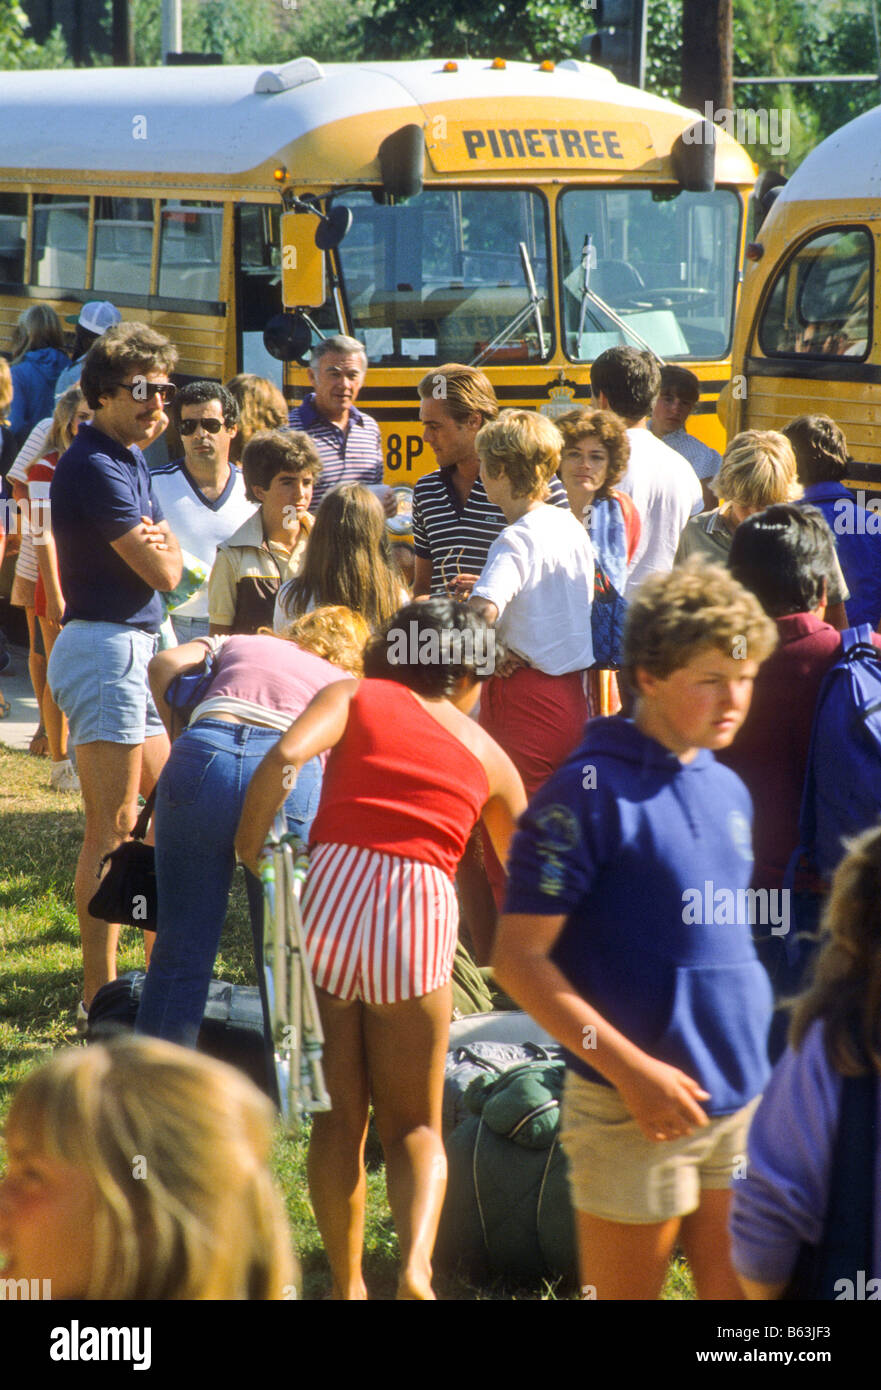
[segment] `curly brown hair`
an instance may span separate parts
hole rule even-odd
[[[605,477],[595,496],[596,503],[610,497],[616,485],[626,472],[630,456],[630,445],[626,428],[621,418],[612,412],[586,407],[568,412],[554,420],[563,438],[563,455],[583,439],[596,438],[608,453],[609,463]]]

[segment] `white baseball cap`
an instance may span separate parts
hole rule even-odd
[[[69,317],[67,321],[78,324],[88,331],[100,336],[110,327],[121,322],[121,313],[110,301],[92,301],[83,305],[78,318]]]

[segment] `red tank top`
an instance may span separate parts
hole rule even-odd
[[[433,864],[453,878],[468,838],[490,793],[484,767],[470,750],[434,718],[407,688],[391,680],[364,679],[351,701],[345,735],[329,755],[319,808],[311,829],[310,842],[352,845]]]

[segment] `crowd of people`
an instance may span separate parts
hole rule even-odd
[[[487,376],[459,363],[431,369],[418,385],[419,419],[438,466],[414,486],[412,566],[395,553],[378,425],[355,405],[368,365],[362,344],[342,335],[313,349],[310,394],[289,412],[278,390],[255,376],[174,386],[175,347],[158,333],[99,302],[82,307],[72,363],[45,307],[24,314],[10,373],[0,367],[6,471],[33,524],[18,554],[13,601],[28,612],[32,673],[58,790],[81,791],[86,823],[74,887],[84,963],[79,1031],[98,991],[115,978],[118,927],[90,914],[100,862],[130,835],[140,798],[152,795],[158,910],[133,1040],[57,1059],[25,1084],[9,1118],[10,1171],[0,1191],[0,1247],[14,1276],[49,1277],[69,1297],[278,1297],[293,1277],[285,1229],[266,1176],[267,1116],[257,1099],[194,1055],[237,858],[244,865],[264,1009],[259,855],[278,811],[311,849],[302,913],[322,1024],[330,1111],[312,1118],[309,1188],[337,1299],[364,1299],[365,1139],[372,1105],[400,1249],[399,1298],[432,1298],[432,1254],[446,1188],[441,1106],[460,915],[474,956],[566,1052],[563,1128],[584,1290],[601,1299],[656,1298],[678,1241],[703,1299],[782,1296],[804,1243],[819,1243],[846,1075],[877,1070],[878,830],[854,845],[833,882],[801,865],[791,880],[815,708],[848,626],[881,622],[881,538],[854,515],[843,432],[825,415],[735,436],[720,458],[684,428],[701,391],[696,376],[633,348],[609,348],[591,367],[592,404],[559,417],[499,406]],[[172,1229],[154,1191],[126,1181],[123,1136],[156,1164],[187,1230]],[[185,1170],[212,1137],[242,1180],[216,1191],[189,1192]],[[182,733],[167,697],[174,678],[208,661],[211,674]],[[144,454],[171,422],[182,456],[150,469]],[[37,1163],[53,1196],[34,1215],[25,1170]],[[821,921],[826,941],[787,1038],[786,1000],[808,985]],[[177,1098],[152,1137],[142,1130],[166,1089]],[[780,916],[755,921],[755,902],[780,902]],[[187,1106],[205,1127],[183,1138]]]

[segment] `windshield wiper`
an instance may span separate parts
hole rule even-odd
[[[515,331],[531,317],[534,319],[539,343],[539,361],[545,361],[546,351],[540,299],[536,286],[529,253],[525,243],[521,241],[518,246],[529,296],[529,301],[479,354],[472,359],[469,365],[473,367],[477,366],[497,348],[507,341]]]
[[[598,330],[602,331],[602,327],[596,315],[589,310],[588,305],[592,304],[598,307],[622,333],[628,336],[639,346],[652,354],[661,366],[665,365],[664,361],[644,338],[622,319],[608,303],[590,289],[590,272],[596,265],[596,252],[593,245],[592,234],[586,233],[582,254],[583,282],[577,342],[579,356],[586,318],[588,314]]]

